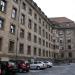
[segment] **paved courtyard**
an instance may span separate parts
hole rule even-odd
[[[68,64],[65,65],[55,66],[54,67],[43,70],[30,70],[30,72],[28,73],[20,73],[16,75],[75,75],[75,64],[66,65]]]

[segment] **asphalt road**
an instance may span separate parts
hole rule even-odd
[[[28,73],[20,73],[16,75],[75,75],[75,64],[71,64],[69,65],[65,64],[65,65],[54,66],[51,68],[50,68],[43,70],[30,70],[30,72]]]

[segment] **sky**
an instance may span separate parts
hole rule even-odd
[[[37,3],[37,4],[42,10],[49,18],[56,17],[66,17],[74,21],[75,21],[75,0],[32,0]]]

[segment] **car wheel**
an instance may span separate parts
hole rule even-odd
[[[29,70],[26,70],[26,72],[29,72]]]
[[[36,69],[39,70],[40,70],[40,67],[38,65]]]

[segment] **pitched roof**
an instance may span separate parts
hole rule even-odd
[[[56,17],[54,18],[50,18],[50,21],[53,21],[58,23],[69,22],[73,22],[73,21],[65,17]]]

